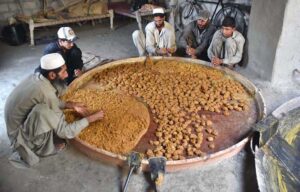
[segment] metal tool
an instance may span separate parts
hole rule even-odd
[[[131,176],[133,172],[133,171],[138,172],[140,171],[141,163],[142,158],[143,158],[142,154],[141,154],[137,152],[131,152],[129,156],[127,158],[127,162],[130,168],[130,170],[127,177],[125,184],[122,191],[125,192],[127,191],[128,184]]]
[[[166,164],[167,159],[164,157],[151,157],[153,158],[149,158],[149,165],[150,169],[151,179],[154,183],[155,189],[156,192],[158,191],[160,186],[162,185],[164,177]]]

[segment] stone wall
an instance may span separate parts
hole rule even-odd
[[[38,0],[19,0],[20,4],[16,2],[19,2],[15,0],[1,0],[0,3],[0,21],[5,21],[10,17],[14,16],[14,15],[22,13],[21,9],[25,15],[30,15],[37,12],[40,8],[40,1]],[[20,8],[22,7],[23,9]]]
[[[22,6],[24,15],[30,15],[39,11],[41,7],[41,0],[0,0],[0,21],[6,21],[8,18],[20,13],[22,13],[20,6]],[[244,4],[249,5],[251,4],[252,0],[224,0],[224,2],[231,2]],[[208,4],[204,6],[206,7],[210,10],[214,10],[215,6],[216,5],[210,5]],[[47,0],[48,4],[49,5],[58,1],[59,0]],[[174,0],[180,3],[186,0]],[[123,0],[111,0],[111,2],[114,2],[121,1]],[[73,0],[63,0],[67,2],[72,1]],[[212,0],[212,2],[216,2],[218,0]],[[20,1],[20,5],[16,2]],[[167,2],[172,0],[165,0]]]

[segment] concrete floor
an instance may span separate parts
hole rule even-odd
[[[75,192],[79,191],[84,192],[86,191],[117,192],[121,191],[121,184],[126,178],[127,170],[105,164],[99,161],[90,159],[76,150],[70,145],[66,151],[57,155],[42,159],[39,164],[29,169],[18,169],[14,167],[8,162],[8,158],[11,152],[6,134],[3,111],[6,98],[16,85],[29,74],[33,72],[33,70],[39,63],[39,59],[42,55],[42,51],[45,45],[40,45],[33,47],[25,45],[13,47],[0,42],[1,55],[0,60],[0,176],[0,192],[27,192],[37,191],[50,192],[54,191],[67,192],[71,191]],[[174,173],[167,173],[161,191],[188,192],[197,192],[220,191],[225,192],[258,191],[255,174],[254,159],[253,155],[247,149],[248,147],[233,157],[214,164]],[[97,54],[103,57],[116,59],[137,56],[137,52],[134,47],[131,38],[131,33],[137,28],[137,24],[132,20],[123,20],[115,22],[120,26],[114,31],[109,30],[109,24],[104,22],[93,27],[86,23],[82,28],[72,24],[75,31],[80,38],[77,43],[83,51]],[[268,82],[260,81],[253,75],[248,73],[245,69],[239,68],[238,71],[255,83],[256,86],[261,89],[267,105],[268,114],[285,101],[300,95],[300,91],[299,87],[275,89],[271,87]],[[138,192],[149,191],[150,185],[148,174],[139,174],[132,177],[129,184],[128,191],[133,192]],[[47,33],[56,32],[57,28],[47,29]],[[46,29],[39,29],[36,34],[43,34]]]

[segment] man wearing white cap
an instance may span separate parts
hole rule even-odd
[[[45,47],[44,52],[44,56],[45,54],[54,53],[60,53],[63,57],[66,62],[67,67],[67,71],[69,75],[66,79],[67,84],[70,84],[77,76],[81,75],[82,71],[83,64],[82,57],[82,53],[81,51],[74,42],[78,39],[71,27],[62,27],[58,30],[57,34],[58,40],[50,43]]]
[[[69,139],[73,138],[80,133],[80,131],[89,125],[89,123],[99,120],[103,118],[103,112],[101,111],[88,115],[86,107],[79,103],[69,102],[64,102],[59,99],[59,90],[55,87],[55,82],[64,80],[68,75],[65,62],[61,55],[57,53],[44,55],[41,59],[41,72],[31,75],[20,83],[12,92],[7,99],[5,106],[5,120],[7,129],[7,133],[14,151],[13,157],[17,153],[20,157],[19,161],[31,166],[39,162],[39,157],[43,157],[55,154],[66,146],[64,142],[54,144],[54,139],[58,137],[65,139]],[[62,109],[72,109],[84,117],[82,119],[69,124],[65,121],[65,117]]]
[[[211,24],[209,19],[210,15],[210,12],[206,10],[201,10],[195,19],[195,20],[190,23],[184,28],[182,38],[180,39],[178,53],[183,56],[188,56],[192,58],[195,58],[207,61],[210,61],[207,55],[207,50],[209,46],[216,28],[213,24]]]
[[[142,31],[136,30],[132,35],[133,40],[134,44],[138,50],[139,54],[139,56],[149,55],[154,56],[160,55],[161,56],[170,56],[176,51],[175,32],[174,28],[172,25],[165,21],[165,13],[163,8],[154,8],[153,11],[154,21],[149,23],[146,27],[145,30],[146,34],[146,38],[144,35]]]

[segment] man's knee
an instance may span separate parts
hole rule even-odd
[[[144,34],[139,30],[136,30],[132,33],[132,37],[134,41],[140,38],[142,38],[140,37]]]
[[[54,126],[56,126],[57,120],[55,117],[56,117],[56,113],[52,110],[51,110],[47,104],[38,104],[36,105],[35,105],[27,117],[27,118],[24,124],[24,128],[27,130],[34,130],[34,134],[32,135],[39,135],[43,133],[47,132],[53,129]]]
[[[49,106],[46,104],[36,104],[32,109],[30,113],[31,116],[31,114],[38,115],[45,115],[48,111],[49,110],[50,110]]]
[[[31,111],[27,117],[27,121],[26,119],[25,124],[29,124],[28,123],[32,125],[32,122],[36,122],[40,124],[40,122],[45,120],[47,116],[49,116],[50,113],[49,112],[51,111],[48,105],[44,104],[36,104]]]
[[[145,47],[145,37],[142,31],[141,30],[137,30],[133,32],[132,36],[133,42],[135,46],[138,50],[139,54],[139,56],[145,56],[146,52]]]

